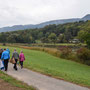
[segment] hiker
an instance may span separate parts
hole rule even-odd
[[[23,62],[25,59],[25,57],[23,52],[22,50],[19,56],[20,63],[21,67],[22,70],[23,67]]]
[[[16,70],[17,70],[17,62],[19,58],[19,55],[17,51],[16,50],[15,48],[14,51],[12,55],[12,60],[14,57],[15,63],[13,68]]]
[[[1,56],[2,56],[3,49],[1,47],[0,52],[0,69],[3,70],[4,70],[4,61],[1,60]]]
[[[9,53],[5,48],[1,56],[1,59],[5,61],[4,62],[5,71],[7,71],[8,67],[8,63],[10,58],[10,54]]]
[[[3,50],[1,47],[0,52],[0,60],[2,55]]]
[[[7,50],[9,53],[10,55],[10,51],[8,47]]]

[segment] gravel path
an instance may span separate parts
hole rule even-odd
[[[18,67],[18,71],[16,71],[13,69],[13,65],[11,64],[9,64],[9,68],[7,72],[7,74],[13,76],[14,78],[18,78],[17,79],[26,83],[29,85],[32,85],[36,87],[40,90],[90,90],[90,89],[76,85],[62,80],[60,80],[46,76],[36,72],[34,72],[30,70],[23,68],[25,69],[20,69],[20,67]]]

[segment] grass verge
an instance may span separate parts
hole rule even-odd
[[[4,80],[6,82],[15,87],[17,87],[23,90],[36,90],[33,86],[29,86],[26,84],[22,82],[17,80],[6,74],[1,71],[0,72],[0,79]],[[5,90],[6,90],[6,89],[5,88]]]

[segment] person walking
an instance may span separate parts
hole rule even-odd
[[[10,55],[10,51],[8,47],[7,50],[9,53]]]
[[[0,60],[2,55],[3,50],[1,47],[0,52]]]
[[[21,68],[22,70],[23,67],[23,62],[25,59],[25,57],[23,51],[21,51],[20,55],[19,53],[19,57]]]
[[[8,63],[10,58],[10,54],[9,53],[5,48],[1,56],[1,59],[4,60],[4,63],[5,71],[9,70],[8,69]]]
[[[0,69],[3,70],[4,70],[4,61],[1,60],[1,56],[2,56],[3,49],[1,47],[0,52]]]
[[[14,57],[15,63],[13,68],[16,70],[18,70],[17,67],[17,62],[19,58],[19,55],[17,51],[16,50],[15,48],[14,51],[12,55],[12,60]]]

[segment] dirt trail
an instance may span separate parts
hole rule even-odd
[[[36,87],[40,90],[90,90],[90,89],[76,85],[68,82],[66,82],[62,80],[60,80],[46,76],[36,72],[34,72],[30,70],[23,68],[25,69],[20,69],[20,67],[18,67],[18,71],[16,71],[13,69],[13,65],[11,64],[9,64],[9,68],[7,72],[7,74],[13,76],[14,78],[18,78],[17,79],[26,83],[29,85],[32,85]]]

